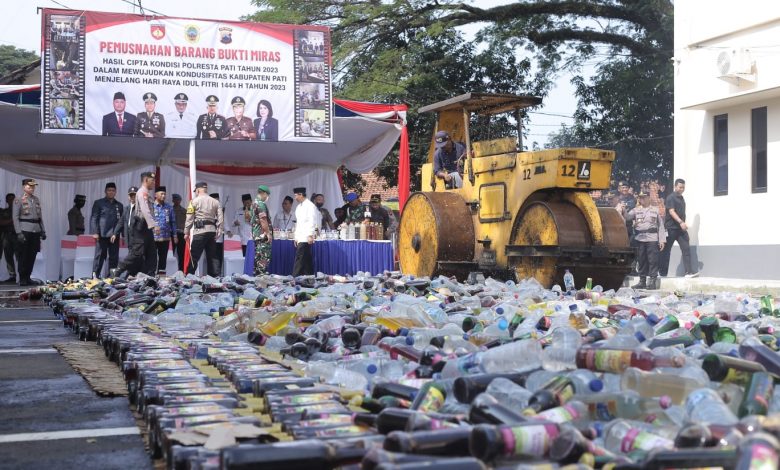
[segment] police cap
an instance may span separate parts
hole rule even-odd
[[[206,103],[210,105],[216,105],[219,101],[218,97],[215,95],[209,95],[206,99]]]
[[[143,95],[143,101],[146,102],[150,102],[148,101],[155,102],[157,101],[157,97],[154,93],[150,92],[148,92]]]
[[[235,96],[231,101],[231,105],[236,106],[236,105],[240,105],[242,106],[246,104],[246,103],[243,97],[239,96]]]

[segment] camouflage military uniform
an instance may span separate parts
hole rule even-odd
[[[257,197],[251,207],[251,229],[255,247],[254,274],[259,275],[266,274],[268,266],[271,260],[271,251],[273,236],[272,229],[270,223],[270,218],[266,204]]]

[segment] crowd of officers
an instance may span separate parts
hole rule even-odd
[[[221,276],[224,251],[224,235],[233,236],[233,230],[240,235],[244,257],[248,240],[253,240],[255,246],[254,269],[256,275],[267,273],[271,258],[271,245],[275,231],[292,231],[296,252],[293,275],[313,274],[311,245],[321,231],[338,229],[342,224],[357,223],[367,220],[381,224],[388,239],[396,232],[398,223],[393,211],[382,204],[379,194],[372,195],[368,206],[362,203],[356,192],[346,193],[344,205],[334,211],[334,218],[324,206],[324,194],[314,193],[309,200],[305,187],[294,188],[293,193],[298,205],[292,213],[293,197],[285,196],[281,210],[272,221],[267,204],[271,190],[265,185],[260,185],[254,198],[249,194],[242,195],[242,206],[226,229],[224,211],[217,193],[208,194],[208,185],[204,182],[197,182],[192,200],[185,209],[180,195],[173,193],[171,205],[165,201],[167,193],[164,186],[155,186],[155,173],[143,172],[140,187],[133,186],[128,189],[126,206],[116,199],[117,187],[112,181],[105,185],[103,198],[94,201],[88,221],[82,212],[87,196],[75,195],[73,207],[67,213],[69,235],[83,235],[88,228],[96,242],[92,271],[94,277],[99,277],[107,260],[111,277],[124,277],[142,272],[149,275],[166,274],[168,250],[172,244],[178,263],[178,270],[184,271],[185,257],[189,259],[186,272],[196,273],[200,258],[205,253],[206,271],[209,276]],[[6,209],[0,209],[0,256],[4,256],[9,276],[4,282],[17,282],[22,286],[30,285],[35,258],[46,235],[40,201],[34,193],[38,183],[33,179],[23,179],[23,194],[17,198],[12,192],[6,195]],[[119,262],[119,247],[122,236],[129,250],[126,258]],[[187,244],[191,250],[188,257],[185,252]]]

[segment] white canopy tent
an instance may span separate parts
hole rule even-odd
[[[189,155],[190,141],[182,139],[154,139],[52,134],[40,134],[39,107],[0,103],[0,190],[20,194],[22,178],[35,177],[40,183],[36,193],[42,200],[44,221],[48,237],[42,248],[45,265],[45,277],[51,279],[59,277],[60,263],[58,254],[61,239],[67,230],[67,212],[72,205],[75,194],[87,195],[87,205],[82,211],[87,219],[93,201],[102,197],[105,184],[110,181],[117,183],[119,200],[125,204],[127,187],[139,184],[139,173],[160,167],[160,184],[167,187],[168,194],[179,193],[187,200],[190,184]],[[279,210],[284,196],[292,193],[292,187],[305,186],[310,194],[315,192],[325,194],[326,206],[331,210],[344,204],[336,171],[342,164],[351,171],[359,173],[370,171],[384,159],[401,135],[402,122],[394,123],[357,116],[338,117],[334,117],[334,143],[207,141],[194,141],[198,170],[197,179],[208,182],[210,192],[220,192],[222,204],[226,203],[226,217],[232,222],[235,211],[241,207],[241,194],[248,193],[254,195],[258,184],[267,184],[272,192],[270,206],[272,216]],[[0,263],[0,279],[5,271],[5,263]],[[28,85],[19,89],[30,90]]]

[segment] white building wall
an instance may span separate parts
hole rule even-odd
[[[695,261],[704,276],[780,279],[780,198],[780,2],[756,0],[733,1],[721,0],[680,0],[675,3],[675,114],[674,177],[686,179],[687,217]],[[752,192],[751,109],[767,106],[767,192],[757,193]],[[715,196],[714,186],[713,117],[721,114],[728,114],[728,194]],[[719,72],[716,60],[721,51],[744,50],[752,73],[723,78]],[[674,247],[670,275],[679,263],[679,249]]]

